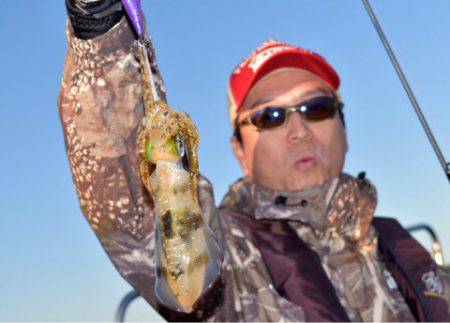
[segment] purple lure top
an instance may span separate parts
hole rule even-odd
[[[141,12],[141,1],[139,0],[122,0],[122,2],[129,17],[133,25],[135,30],[139,37],[143,35],[142,10]]]

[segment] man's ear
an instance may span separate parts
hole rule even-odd
[[[245,176],[248,176],[248,169],[246,165],[245,159],[245,155],[242,143],[238,141],[238,139],[234,136],[233,135],[230,139],[232,145],[232,149],[235,157],[236,157],[239,162],[241,169]]]
[[[344,133],[344,141],[345,149],[345,153],[348,153],[349,147],[347,137],[347,129],[345,128],[343,129]]]

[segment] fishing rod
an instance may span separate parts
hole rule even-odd
[[[387,39],[384,34],[380,25],[374,13],[368,0],[362,0],[363,3],[368,14],[389,57],[402,84],[413,107],[426,134],[449,181],[450,183],[450,163],[446,161],[435,138],[434,137],[430,128],[415,97],[413,92],[410,87],[408,82],[395,56]]]

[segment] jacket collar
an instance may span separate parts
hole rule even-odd
[[[367,238],[368,233],[377,202],[376,189],[368,180],[356,178],[342,172],[339,177],[326,182],[319,186],[304,190],[294,191],[277,191],[253,183],[247,178],[241,179],[233,184],[221,203],[221,207],[235,211],[256,219],[299,221],[310,226],[315,231],[321,235],[332,232],[341,235],[353,241],[359,241],[363,238]]]

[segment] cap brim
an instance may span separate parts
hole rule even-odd
[[[248,80],[245,88],[241,88],[241,91],[246,94],[236,103],[237,112],[240,110],[250,89],[260,80],[271,72],[281,68],[297,68],[306,70],[316,75],[322,79],[335,90],[338,89],[340,82],[339,77],[327,62],[320,58],[315,56],[317,54],[304,53],[299,50],[294,49],[285,51],[275,54],[269,59],[260,65],[254,72],[253,78]]]

